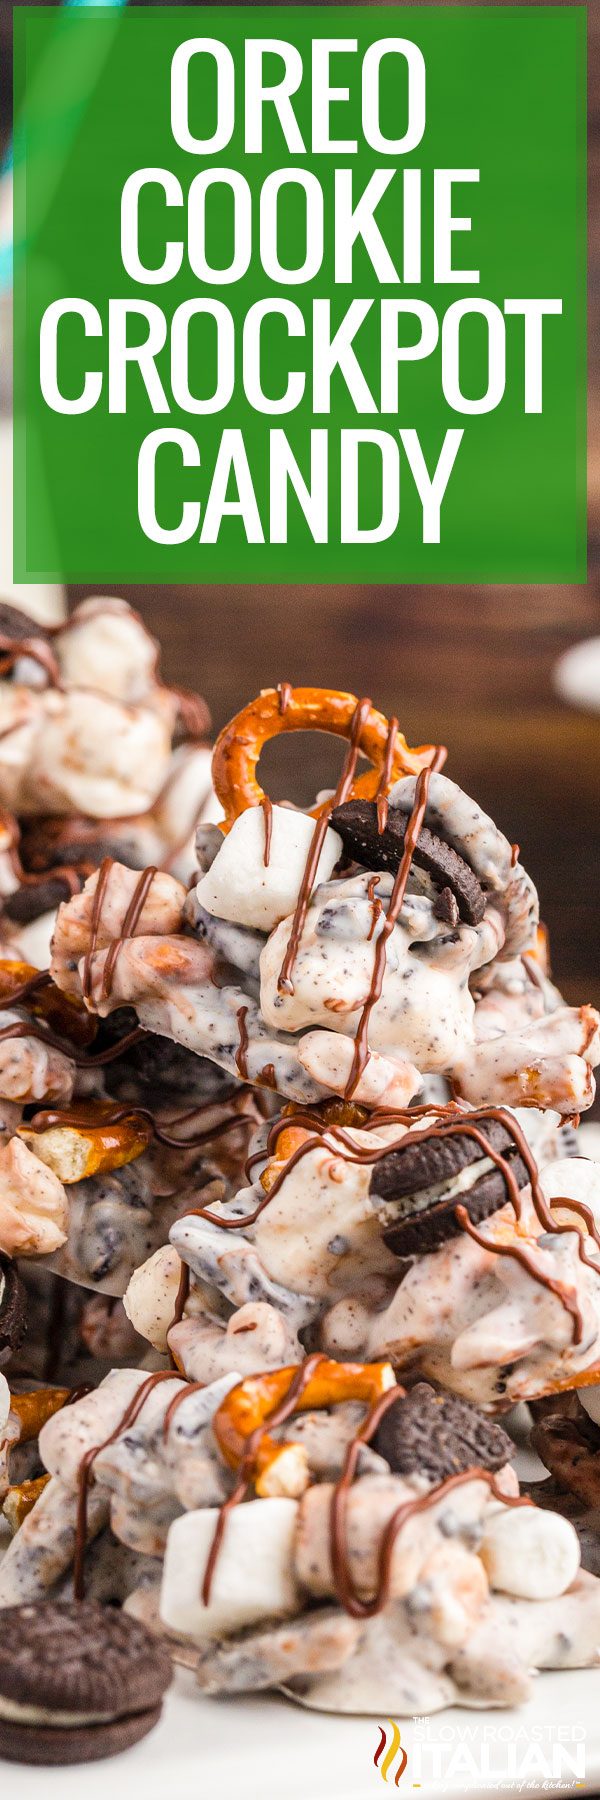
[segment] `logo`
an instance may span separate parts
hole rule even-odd
[[[411,1763],[404,1791],[421,1790],[439,1796],[456,1793],[458,1781],[468,1777],[470,1786],[514,1796],[542,1791],[554,1794],[571,1793],[586,1786],[586,1726],[583,1721],[535,1723],[501,1717],[493,1723],[468,1714],[457,1722],[445,1715],[433,1718],[413,1716],[406,1731],[408,1748],[403,1747],[399,1725],[393,1718],[378,1726],[380,1737],[372,1761],[385,1784],[397,1788]]]
[[[402,1745],[399,1728],[395,1720],[387,1720],[391,1730],[391,1739],[388,1745],[386,1729],[382,1726],[380,1730],[380,1741],[373,1759],[374,1766],[378,1768],[383,1780],[387,1783],[395,1760],[398,1758],[398,1765],[394,1777],[394,1786],[397,1787],[406,1768],[408,1759],[406,1751]]]

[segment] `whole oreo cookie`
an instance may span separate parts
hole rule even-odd
[[[26,1292],[13,1262],[8,1257],[0,1256],[0,1364],[4,1363],[21,1344],[26,1330],[27,1306]]]
[[[499,1425],[483,1415],[471,1403],[452,1395],[436,1392],[428,1383],[419,1383],[385,1413],[373,1441],[373,1448],[385,1458],[393,1472],[406,1476],[413,1474],[423,1475],[436,1485],[455,1475],[474,1467],[496,1472],[514,1456],[514,1445]]]
[[[65,1764],[97,1759],[123,1751],[150,1731],[160,1716],[162,1700],[171,1679],[171,1664],[167,1649],[136,1620],[119,1611],[93,1602],[58,1603],[49,1601],[6,1608],[3,1612],[0,1639],[0,1758],[37,1764]]]
[[[331,824],[341,837],[346,851],[355,861],[373,871],[382,870],[396,874],[404,852],[408,814],[390,806],[386,828],[379,833],[376,803],[357,799],[335,808],[331,817]],[[414,864],[425,870],[442,893],[448,891],[455,899],[460,919],[471,925],[477,925],[483,917],[485,909],[485,896],[476,875],[457,852],[423,825],[420,832],[413,857]]]
[[[442,1132],[421,1142],[412,1142],[409,1136],[375,1165],[371,1181],[371,1193],[394,1208],[394,1218],[383,1231],[384,1243],[399,1257],[431,1253],[462,1230],[455,1217],[456,1205],[464,1206],[472,1223],[477,1226],[504,1205],[510,1197],[509,1186],[501,1169],[495,1166],[484,1172],[470,1185],[463,1185],[464,1171],[484,1160],[486,1152],[474,1138],[459,1134],[448,1136]],[[521,1189],[530,1178],[508,1128],[496,1119],[480,1121],[473,1121],[495,1151],[501,1155]],[[443,1187],[450,1188],[445,1194],[436,1191]]]

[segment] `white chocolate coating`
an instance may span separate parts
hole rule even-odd
[[[68,1202],[64,1188],[58,1178],[38,1160],[16,1136],[6,1144],[0,1145],[0,1250],[9,1255],[41,1256],[51,1254],[65,1242],[68,1229]]]

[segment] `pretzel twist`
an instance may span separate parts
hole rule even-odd
[[[358,703],[354,695],[326,688],[301,687],[288,690],[284,706],[278,689],[266,690],[244,708],[220,733],[214,748],[212,764],[213,785],[225,815],[222,828],[226,833],[240,813],[262,803],[266,796],[256,777],[257,764],[266,742],[285,731],[318,730],[349,740]],[[350,791],[351,797],[375,798],[379,792],[390,736],[390,724],[383,714],[371,706],[357,740],[360,751],[373,765],[372,770],[354,779]],[[436,747],[428,745],[410,749],[399,729],[395,734],[385,792],[404,774],[418,773],[432,761]]]
[[[228,1466],[253,1480],[257,1494],[265,1498],[277,1494],[298,1495],[304,1491],[309,1481],[306,1454],[303,1444],[275,1443],[265,1428],[285,1400],[301,1366],[297,1364],[249,1377],[230,1390],[213,1417],[212,1429],[222,1455]],[[324,1409],[350,1401],[361,1401],[371,1408],[389,1388],[397,1385],[390,1362],[341,1364],[323,1357],[298,1395],[293,1412]]]
[[[138,1158],[148,1147],[153,1135],[152,1121],[133,1109],[123,1117],[115,1120],[109,1116],[115,1109],[108,1103],[91,1101],[65,1111],[63,1117],[58,1113],[42,1113],[18,1129],[17,1135],[26,1143],[28,1149],[49,1167],[64,1185],[69,1185],[101,1172],[108,1172],[119,1168]]]
[[[45,1474],[38,1477],[26,1480],[17,1485],[11,1486],[5,1496],[2,1508],[2,1512],[14,1536],[34,1506],[51,1479],[50,1474]]]
[[[58,1387],[41,1387],[35,1390],[18,1393],[11,1393],[10,1406],[10,1414],[19,1420],[20,1429],[18,1442],[23,1443],[36,1439],[46,1421],[65,1405],[71,1394],[71,1389]]]
[[[49,974],[23,961],[7,958],[0,958],[0,1007],[22,1004],[33,1017],[42,1019],[57,1032],[61,1033],[77,1047],[87,1047],[96,1035],[97,1021],[86,1013],[82,1002],[67,996],[50,981]],[[65,1054],[69,1055],[69,1043],[65,1042]]]

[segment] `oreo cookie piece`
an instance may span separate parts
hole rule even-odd
[[[171,1663],[167,1650],[140,1622],[119,1611],[90,1601],[66,1603],[47,1601],[3,1609],[0,1639],[0,1758],[34,1764],[62,1764],[101,1759],[128,1748],[151,1730],[160,1717],[162,1699],[171,1679]]]
[[[456,1396],[436,1391],[427,1383],[419,1383],[386,1411],[371,1446],[385,1458],[393,1472],[406,1476],[418,1473],[437,1486],[453,1475],[475,1467],[495,1472],[514,1457],[515,1447],[503,1429],[493,1420],[481,1414],[474,1405]]]
[[[103,1068],[106,1090],[115,1099],[153,1106],[166,1099],[191,1106],[211,1102],[220,1103],[236,1090],[232,1078],[215,1064],[183,1046],[149,1032]],[[94,1044],[94,1051],[104,1050],[134,1029],[138,1022],[134,1010],[122,1008],[100,1022],[100,1030]]]
[[[20,1279],[14,1264],[8,1257],[0,1256],[0,1365],[7,1361],[13,1352],[19,1348],[25,1334],[27,1318],[27,1301],[25,1289]]]
[[[378,829],[376,803],[355,798],[335,808],[331,817],[332,828],[341,836],[346,853],[355,861],[373,871],[381,870],[396,874],[404,852],[406,832],[409,814],[390,806],[385,830],[380,833]],[[485,909],[485,896],[475,873],[457,852],[424,825],[420,832],[413,858],[414,863],[428,873],[442,896],[446,890],[454,897],[460,919],[467,924],[477,925],[483,917]],[[447,912],[449,904],[446,899],[445,906]]]
[[[139,847],[133,830],[130,839],[125,836],[122,826],[115,831],[110,820],[99,821],[83,814],[69,818],[41,815],[24,822],[21,829],[21,847],[24,866],[28,871],[50,875],[59,867],[72,867],[82,872],[82,882],[109,856],[132,867],[139,866]]]
[[[73,892],[73,886],[67,877],[55,876],[50,873],[46,876],[42,876],[34,883],[28,883],[20,887],[4,899],[2,907],[3,914],[15,923],[26,924],[57,908],[61,903],[69,899]],[[82,876],[80,886],[86,877]]]
[[[464,1206],[472,1223],[477,1226],[505,1204],[511,1195],[503,1171],[494,1164],[480,1172],[478,1167],[485,1159],[485,1152],[476,1140],[464,1134],[448,1135],[438,1135],[416,1143],[408,1136],[374,1166],[369,1192],[390,1208],[390,1224],[385,1223],[383,1238],[389,1249],[399,1257],[431,1253],[462,1230],[455,1217],[456,1205]],[[479,1121],[473,1120],[496,1152],[500,1152],[520,1188],[527,1184],[529,1176],[508,1128],[496,1119]]]

